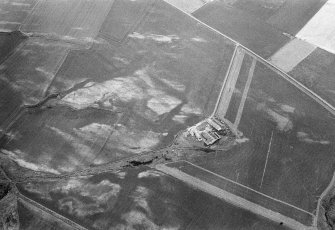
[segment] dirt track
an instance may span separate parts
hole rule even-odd
[[[292,219],[287,217],[280,214],[264,208],[254,203],[248,201],[244,199],[233,194],[229,193],[214,186],[189,175],[180,171],[180,170],[175,169],[159,164],[161,165],[156,165],[156,169],[168,174],[181,180],[182,181],[187,183],[201,190],[210,194],[226,201],[232,204],[245,209],[249,211],[262,216],[266,218],[283,224],[293,229],[315,229],[317,228],[306,226]]]

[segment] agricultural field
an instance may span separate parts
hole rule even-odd
[[[15,87],[9,82],[8,78],[6,78],[4,74],[0,74],[0,130],[1,136],[4,128],[4,123],[9,120],[11,116],[20,106],[22,102],[22,98],[20,92],[16,91]],[[0,48],[1,54],[0,59],[1,63],[16,50],[17,47],[25,41],[26,37],[21,34],[22,33],[16,32],[11,32],[9,33],[0,33]]]
[[[155,1],[153,0],[143,0],[131,1],[115,0],[110,11],[109,12],[100,30],[99,35],[104,38],[108,39],[108,41],[112,42],[114,41],[118,43],[122,42],[126,39],[128,34],[141,23],[141,22],[146,16],[153,5]]]
[[[300,31],[303,27],[318,11],[325,4],[326,0],[310,0],[302,1],[280,0],[275,1],[253,0],[224,0],[220,1],[214,1],[210,2],[203,7],[193,13],[194,16],[210,26],[231,37],[243,45],[244,45],[264,58],[268,58]]]
[[[9,1],[5,0],[0,2],[0,31],[4,32],[8,32],[17,31],[28,16],[37,2],[39,0],[27,0]]]
[[[281,48],[274,54],[269,58],[269,61],[273,64],[278,67],[282,70],[286,72],[289,72],[293,69],[303,61],[312,53],[318,48],[316,46],[309,43],[301,40],[297,38],[295,38],[286,44]]]
[[[323,98],[333,105],[335,105],[335,84],[334,75],[335,71],[334,66],[335,58],[334,54],[331,53],[319,48],[317,48],[307,57],[294,68],[289,73],[296,79],[307,87],[311,89]]]
[[[74,47],[69,44],[60,42],[44,40],[39,38],[30,38],[24,42],[20,48],[18,49],[0,65],[0,73],[3,80],[7,82],[18,92],[23,96],[25,104],[33,104],[38,102],[46,96],[46,92],[60,66],[61,66],[70,48]]]
[[[232,206],[200,191],[194,189],[171,177],[146,167],[141,167],[137,169],[129,169],[115,173],[107,173],[86,177],[78,177],[54,181],[20,183],[19,188],[20,192],[31,199],[89,229],[131,229],[136,227],[143,229],[236,229],[278,230],[287,228],[268,221],[248,212]]]
[[[188,13],[192,13],[199,9],[209,2],[213,1],[211,0],[165,0],[165,1],[174,6]]]
[[[328,43],[326,38],[331,38],[332,36],[330,19],[325,19],[332,11],[330,3],[325,4],[327,0],[314,0],[298,1],[282,0],[274,1],[252,0],[224,0],[211,2],[193,14],[194,16],[223,33],[235,39],[235,40],[271,62],[292,76],[307,87],[315,92],[328,102],[334,105],[334,87],[331,67],[331,63],[333,59],[333,54],[325,50],[331,50],[331,39]],[[313,17],[323,7],[327,8],[320,13],[319,17],[314,19],[314,23],[309,26],[309,22]],[[324,50],[317,47],[317,45],[326,49]],[[324,23],[318,25],[319,21]]]
[[[33,170],[57,174],[64,172],[70,172],[81,167],[96,163],[99,159],[105,162],[122,157],[129,156],[129,153],[123,153],[122,149],[137,148],[136,140],[128,140],[132,137],[125,138],[123,144],[119,143],[119,148],[115,145],[119,140],[121,134],[127,133],[127,130],[121,126],[119,131],[115,131],[114,125],[117,119],[117,114],[102,110],[88,109],[77,112],[70,108],[59,106],[51,107],[45,106],[43,107],[25,112],[9,130],[12,135],[3,140],[3,144],[2,153],[6,155],[21,166]],[[104,151],[105,147],[108,151],[108,155],[104,156]],[[132,143],[127,143],[127,141],[132,141]]]
[[[216,187],[218,191],[220,191],[223,193],[227,192],[234,195],[246,200],[245,202],[239,203],[245,208],[250,208],[254,210],[259,210],[260,207],[265,208],[267,214],[272,211],[275,213],[279,213],[283,215],[283,217],[279,218],[278,223],[282,222],[286,226],[290,224],[286,222],[288,222],[285,217],[289,217],[293,223],[295,219],[297,221],[295,224],[300,223],[306,226],[312,225],[315,216],[305,211],[290,205],[290,204],[272,198],[254,190],[247,187],[241,184],[237,181],[234,181],[219,175],[186,161],[173,162],[165,165],[177,173],[179,171],[188,175],[194,178],[199,179],[204,182]],[[248,201],[252,202],[250,206],[246,205],[245,206],[246,201]]]
[[[179,100],[182,101],[181,105],[188,106],[198,113],[209,114],[211,109],[215,105],[215,101],[209,100],[210,95],[218,95],[221,86],[216,83],[223,81],[227,69],[234,49],[234,45],[231,41],[220,36],[211,31],[208,31],[204,26],[195,24],[194,20],[183,14],[166,3],[161,1],[157,1],[152,9],[137,28],[136,28],[129,34],[126,42],[119,48],[115,48],[112,57],[105,44],[94,44],[92,49],[101,53],[122,68],[127,68],[127,70],[120,69],[120,71],[124,71],[126,76],[130,74],[139,80],[145,81],[148,89],[158,89],[164,91],[164,94],[171,94]],[[153,105],[160,104],[154,100],[151,100]],[[160,109],[152,107],[154,111]]]
[[[121,47],[112,47],[107,43],[94,44],[91,49],[73,50],[69,51],[70,45],[62,46],[62,42],[39,46],[40,38],[32,39],[19,51],[4,63],[6,76],[15,76],[14,82],[20,84],[20,77],[24,78],[21,91],[25,99],[36,98],[40,95],[53,95],[59,93],[59,97],[43,102],[40,107],[28,109],[22,113],[8,131],[12,135],[7,135],[0,151],[22,166],[34,170],[58,174],[64,172],[69,172],[93,165],[98,165],[116,161],[135,155],[169,146],[177,133],[213,110],[216,102],[211,97],[216,98],[220,90],[220,83],[223,79],[234,49],[233,43],[208,31],[204,27],[194,24],[192,20],[164,2],[157,2],[140,26],[128,36],[127,42]],[[33,55],[21,55],[28,47],[35,52],[39,50],[37,58]],[[174,27],[178,20],[179,26]],[[27,79],[27,74],[32,77]]]
[[[289,4],[293,1],[283,0],[268,1],[260,0],[223,0],[220,2],[222,2],[232,7],[239,9],[248,13],[262,20],[267,20],[288,4]]]
[[[287,70],[297,79],[322,96],[333,93],[325,85],[332,86],[332,81],[326,78],[310,85],[302,80],[306,74],[314,75],[309,81],[332,75],[332,58],[314,47],[295,41],[278,22],[274,15],[288,15],[290,6],[286,1],[240,0],[204,1],[144,0],[22,0],[0,2],[0,30],[22,30],[0,34],[0,174],[11,198],[15,201],[14,214],[18,213],[18,223],[22,229],[196,229],[246,229],[265,230],[285,229],[289,226],[279,218],[289,219],[298,226],[316,226],[320,198],[331,180],[334,167],[335,137],[334,112],[300,85],[259,59],[223,33],[229,36],[266,58],[270,57],[284,45],[289,51],[298,46],[305,52],[299,59],[287,59]],[[229,143],[223,147],[182,145],[187,139],[185,130],[213,114],[225,121],[231,131],[227,137]],[[158,171],[160,166],[179,171],[185,177],[239,198],[241,202],[231,202],[225,196],[218,196],[168,172]],[[308,0],[293,19],[305,21],[324,1],[315,4]],[[246,201],[254,205],[255,209],[269,211],[270,215],[264,215],[244,206]],[[294,31],[301,25],[297,23],[283,26]],[[279,60],[286,56],[285,50],[278,54]],[[15,12],[13,17],[7,20],[8,12]],[[323,64],[314,64],[321,59]]]
[[[296,35],[300,30],[320,9],[327,1],[325,0],[316,0],[294,1],[290,1],[286,0],[284,4],[273,14],[267,19],[267,23],[275,27],[284,32],[288,33],[292,35]],[[277,1],[272,1],[275,2]]]
[[[16,47],[20,45],[21,43],[25,41],[26,37],[22,33],[15,31],[17,32],[0,32],[0,50],[1,48],[0,63],[1,63],[9,56],[14,52]]]
[[[251,15],[264,21],[268,24],[282,31],[292,35],[296,35],[301,28],[308,22],[321,7],[325,4],[326,0],[308,0],[302,1],[280,0],[267,1],[265,0],[222,0],[222,2],[229,6],[243,11]]]
[[[68,230],[73,229],[72,227],[58,220],[51,215],[38,209],[35,207],[30,205],[23,201],[18,201],[18,208],[17,208],[19,219],[20,225],[20,229],[31,230],[40,230],[44,229],[53,230],[62,230],[60,229]]]
[[[291,39],[285,35],[274,27],[268,24],[262,19],[257,17],[251,13],[225,3],[220,1],[212,1],[192,14],[198,19],[228,36],[229,36],[241,44],[247,47],[264,58],[268,58],[281,47]],[[253,3],[257,1],[249,1]]]
[[[46,34],[49,36],[53,36],[68,40],[75,40],[77,39],[83,42],[94,42],[96,36],[114,1],[106,0],[98,0],[94,1],[86,0],[74,0],[64,1],[60,4],[58,1],[40,0],[34,8],[33,12],[29,16],[25,22],[20,28],[23,32],[30,33]]]
[[[1,87],[0,94],[0,131],[1,135],[3,135],[5,128],[11,121],[15,115],[19,110],[19,109],[23,102],[23,99],[21,94],[15,90],[11,84],[7,82],[7,79],[0,79],[0,89]]]
[[[258,61],[253,64],[252,57],[245,53],[238,53],[242,58],[242,63],[234,65],[229,77],[236,80],[227,81],[226,87],[234,89],[232,95],[223,94],[223,98],[231,98],[228,108],[225,110],[219,105],[215,115],[229,120],[239,135],[234,146],[227,151],[218,151],[197,157],[189,157],[189,161],[201,167],[249,188],[287,203],[312,214],[316,211],[318,198],[328,185],[333,175],[334,159],[333,153],[334,149],[335,128],[333,123],[334,115],[320,104],[294,86],[269,67]]]

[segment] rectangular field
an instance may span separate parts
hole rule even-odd
[[[11,121],[20,111],[20,107],[22,104],[22,97],[19,92],[16,91],[14,86],[6,79],[0,77],[0,130],[0,137],[2,136],[5,129]]]
[[[286,72],[289,72],[296,66],[306,58],[318,47],[302,40],[295,38],[289,42],[280,49],[273,55],[268,59],[275,65],[281,69]]]
[[[131,31],[138,25],[139,25],[146,15],[148,15],[148,12],[154,3],[154,0],[127,1],[119,0],[115,0],[115,1],[104,22],[100,30],[100,36],[110,40],[118,42],[122,42]]]
[[[17,31],[30,13],[33,8],[38,0],[21,0],[19,1],[0,1],[0,31],[8,32],[11,31]]]
[[[90,41],[95,38],[112,5],[114,1],[110,0],[96,0],[92,1],[88,0],[70,0],[64,1],[40,0],[29,17],[22,26],[21,30],[25,32],[34,32],[46,34],[52,34],[58,36],[64,36],[69,39],[79,39],[85,41]]]
[[[2,74],[2,78],[5,79],[13,85],[23,96],[24,102],[28,104],[36,103],[43,98],[59,67],[60,67],[69,51],[72,46],[70,44],[54,41],[50,41],[37,38],[31,38],[24,43],[23,46],[14,53],[3,63],[2,62],[0,73]]]
[[[205,23],[237,41],[241,44],[247,47],[263,57],[267,58],[270,56],[286,43],[289,39],[274,27],[266,23],[266,22],[247,12],[234,7],[232,7],[224,3],[226,1],[212,1],[193,13],[194,16]]]

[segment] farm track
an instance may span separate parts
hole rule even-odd
[[[88,229],[84,227],[59,214],[44,206],[23,195],[20,193],[17,194],[17,199],[23,203],[27,205],[28,204],[42,211],[47,213],[53,217],[54,217],[66,224],[70,226],[71,228],[79,230],[86,230]]]
[[[285,225],[293,229],[299,229],[304,230],[308,229],[312,230],[316,229],[314,227],[306,226],[295,220],[278,213],[265,208],[257,204],[251,202],[233,194],[226,191],[218,188],[214,186],[195,177],[189,175],[177,169],[171,168],[165,165],[160,164],[155,167],[156,169],[172,176],[184,182],[189,184],[194,187],[203,191],[226,201],[238,207],[242,208],[276,222],[281,223],[281,221]]]

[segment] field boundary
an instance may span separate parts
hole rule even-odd
[[[187,13],[188,11],[191,15],[192,14],[199,10],[212,1],[213,0],[199,0],[199,3],[200,1],[202,5],[197,7],[191,7],[186,11],[186,6],[184,9]],[[175,3],[171,3],[174,1],[171,2],[171,0],[164,0],[164,1],[169,3],[169,4],[173,5],[177,8],[179,8],[173,4]],[[195,4],[193,3],[195,2],[191,2],[195,0],[181,0],[183,1],[191,3]],[[193,10],[191,9],[190,8],[193,8]],[[177,0],[179,1],[181,1],[179,0]]]
[[[258,191],[230,179],[213,172],[202,167],[194,164],[186,160],[181,160],[173,163],[182,162],[184,162],[197,168],[201,170],[205,171],[218,177],[240,186],[254,192],[258,194],[266,197],[275,201],[291,207],[296,209],[307,214],[312,215],[310,216],[315,216],[314,214],[303,209],[295,206],[286,202],[275,198]],[[167,164],[169,164],[168,162]]]
[[[98,35],[96,36],[99,36],[104,39],[108,42],[114,42],[120,45],[121,44],[123,44],[127,39],[128,35],[142,24],[151,12],[151,10],[154,6],[155,5],[157,0],[152,0],[144,7],[143,12],[143,13],[130,28],[130,29],[126,31],[124,36],[120,39],[115,38],[111,35],[101,32],[102,31],[107,18],[112,9],[115,2],[113,4],[107,15],[98,32]],[[114,0],[116,1],[118,0]]]
[[[167,164],[160,164],[155,166],[156,169],[174,177],[199,189],[205,192],[224,200],[229,203],[235,206],[239,207],[266,218],[279,223],[282,223],[287,226],[294,229],[305,229],[315,230],[316,226],[308,226],[303,224],[298,221],[284,215],[278,212],[273,211],[234,194],[217,187],[209,183],[190,175],[178,169],[167,166]],[[306,213],[315,217],[314,215],[304,210],[300,210]],[[193,164],[187,161],[181,160],[187,163],[193,165]],[[247,188],[247,186],[240,185]],[[214,174],[216,173],[210,172]],[[228,180],[230,179],[224,178]]]
[[[26,204],[29,204],[33,206],[43,212],[45,212],[61,221],[63,223],[67,225],[72,228],[79,230],[88,230],[88,229],[67,218],[64,216],[48,208],[29,198],[25,196],[20,193],[17,194],[17,199],[22,202]]]
[[[334,106],[314,92],[298,81],[284,71],[280,68],[271,63],[251,50],[230,37],[226,35],[214,28],[205,23],[194,16],[181,9],[176,7],[168,2],[164,1],[167,4],[187,15],[197,22],[201,25],[205,27],[222,36],[228,40],[234,43],[237,47],[241,47],[242,48],[251,56],[255,58],[262,63],[279,74],[279,76],[289,82],[301,91],[313,99],[327,110],[333,115],[335,116],[335,106]]]
[[[208,0],[206,1],[202,0],[202,2],[205,2],[202,6],[190,13],[192,14],[196,13],[198,11],[203,8],[208,4],[212,2],[212,0]]]

